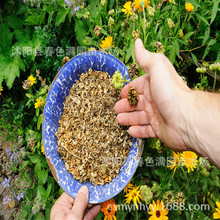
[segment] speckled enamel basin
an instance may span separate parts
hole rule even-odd
[[[73,178],[73,177],[66,169],[63,161],[57,151],[58,147],[57,143],[57,139],[55,135],[58,129],[58,122],[63,111],[63,103],[65,98],[69,93],[69,91],[72,86],[79,78],[78,74],[87,72],[90,67],[95,70],[107,72],[112,76],[117,69],[128,79],[129,79],[128,71],[125,65],[113,56],[104,52],[96,51],[90,51],[76,56],[69,61],[59,72],[55,78],[52,84],[46,100],[43,119],[43,140],[47,161],[55,179],[62,188],[66,192],[72,197],[76,197],[78,191],[83,184]],[[110,199],[119,193],[128,184],[136,170],[143,150],[143,140],[133,138],[132,143],[133,143],[126,161],[120,171],[119,175],[109,183],[102,186],[99,185],[95,186],[89,182],[85,183],[89,190],[89,202],[94,204],[97,203],[101,203]]]

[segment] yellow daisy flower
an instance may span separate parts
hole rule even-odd
[[[131,184],[131,180],[124,189],[124,193],[128,193],[128,190],[131,189],[133,188],[131,187],[135,187],[133,186],[135,185]]]
[[[44,156],[45,154],[44,145],[42,143],[41,148],[41,152]]]
[[[36,78],[32,76],[34,75],[31,75],[26,79],[29,80],[31,82],[30,86],[32,86],[35,82],[36,84]]]
[[[114,47],[113,37],[111,36],[106,37],[103,41],[102,39],[102,43],[100,45],[101,48],[106,49],[110,47]]]
[[[150,1],[148,0],[135,0],[134,3],[134,8],[137,8],[139,13],[140,11],[144,12],[143,11],[142,3],[144,6],[144,8],[147,7],[151,6],[150,5]]]
[[[128,189],[128,193],[124,196],[128,198],[125,199],[125,204],[128,203],[126,204],[130,204],[133,199],[133,201],[134,203],[136,208],[138,208],[137,203],[140,204],[140,199],[143,200],[142,196],[140,194],[140,190],[138,190],[140,186],[135,187],[137,186],[133,187],[132,189]]]
[[[213,218],[216,219],[220,219],[220,202],[217,201],[216,204],[218,208],[215,208],[216,210],[217,211],[213,213]]]
[[[181,153],[181,158],[182,166],[186,166],[188,170],[189,173],[191,169],[192,172],[196,167],[198,162],[197,157],[198,157],[194,152],[188,151],[183,151],[185,152]]]
[[[1,96],[1,92],[3,91],[3,85],[0,90],[0,94]]]
[[[131,1],[126,2],[123,6],[124,8],[120,9],[123,11],[121,12],[125,12],[123,13],[128,15],[126,16],[132,15],[131,6],[132,2],[131,4]]]
[[[168,211],[163,202],[164,201],[159,202],[161,201],[157,200],[157,205],[154,200],[152,205],[151,203],[149,207],[150,208],[150,212],[149,210],[148,214],[153,215],[148,219],[151,220],[168,220],[168,217],[166,216],[168,213]]]
[[[174,160],[168,160],[168,162],[172,165],[166,166],[171,170],[175,169],[174,170],[172,178],[174,176],[176,169],[180,162],[180,154],[178,151],[177,153],[173,151],[172,155],[172,159]]]
[[[35,103],[34,104],[35,108],[39,108],[42,104],[42,101],[38,98],[37,98]]]
[[[189,12],[191,12],[194,8],[194,6],[190,3],[186,3],[185,5],[185,9]]]

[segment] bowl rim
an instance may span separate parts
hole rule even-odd
[[[126,65],[116,57],[113,55],[104,51],[101,51],[95,50],[93,51],[86,51],[78,54],[74,56],[60,68],[55,76],[52,81],[51,85],[49,86],[48,93],[46,98],[44,107],[43,111],[42,124],[42,133],[43,145],[44,143],[44,131],[43,127],[45,122],[45,108],[47,104],[48,96],[53,86],[59,75],[65,66],[73,59],[84,54],[89,54],[89,53],[93,55],[100,54],[104,54],[112,57],[121,63],[127,69]],[[112,198],[119,194],[126,186],[131,180],[133,177],[136,171],[137,170],[141,155],[142,155],[144,144],[144,139],[132,138],[132,144],[134,144],[135,142],[137,148],[136,163],[135,168],[131,176],[130,181],[120,190],[116,191],[108,196],[107,195],[104,197],[97,199],[99,201],[91,200],[91,202],[89,198],[89,203],[94,204],[102,203],[103,202],[107,201]],[[75,198],[75,197],[65,190],[58,180],[57,170],[54,166],[50,160],[47,156],[45,151],[45,156],[49,167],[51,171],[53,176],[58,184],[63,190],[65,192],[70,196],[73,198]],[[86,183],[80,183],[83,185]],[[125,164],[122,166],[123,167]]]

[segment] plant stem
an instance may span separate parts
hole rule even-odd
[[[138,216],[138,212],[136,208],[135,210],[135,220],[139,220]]]
[[[144,26],[143,30],[144,34],[144,46],[145,44],[145,39],[146,41],[145,37],[145,33],[146,23],[145,22],[146,20],[145,9],[143,5],[143,9],[144,21]]]
[[[214,92],[215,91],[216,81],[216,75],[217,71],[214,71],[215,74],[214,78],[213,91]]]

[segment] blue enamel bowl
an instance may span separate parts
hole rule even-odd
[[[127,68],[122,62],[113,56],[104,52],[96,51],[91,51],[80,54],[71,59],[68,63],[63,66],[54,79],[49,91],[44,109],[43,118],[43,140],[46,158],[54,177],[63,190],[71,196],[75,198],[82,185],[86,185],[89,190],[89,203],[101,203],[112,198],[122,191],[127,184],[128,184],[135,172],[139,163],[143,148],[144,143],[143,143],[142,139],[132,139],[132,145],[125,163],[121,169],[117,177],[110,182],[102,186],[100,185],[94,186],[89,182],[85,183],[81,183],[73,178],[73,177],[66,169],[63,161],[57,151],[58,148],[57,139],[55,135],[58,129],[58,122],[63,112],[63,103],[73,84],[79,79],[79,75],[88,71],[89,67],[93,70],[108,72],[112,76],[117,69],[129,80],[129,76]]]

